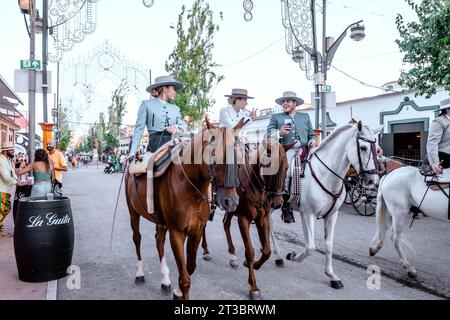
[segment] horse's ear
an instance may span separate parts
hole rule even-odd
[[[362,130],[362,122],[360,121],[358,121],[357,126],[359,132],[363,131]]]
[[[373,134],[376,135],[380,133],[383,129],[383,126],[381,126],[372,130]]]
[[[209,129],[216,128],[209,120],[207,116],[205,116],[205,120],[207,128]]]

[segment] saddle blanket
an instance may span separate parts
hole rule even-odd
[[[433,176],[428,176],[424,179],[427,183],[432,182],[443,184],[449,184],[450,182],[450,168],[446,168],[448,169],[444,169],[443,172],[435,177]]]

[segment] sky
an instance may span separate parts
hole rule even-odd
[[[220,28],[214,39],[215,47],[213,53],[214,60],[221,65],[216,71],[226,78],[211,91],[211,97],[217,101],[211,108],[211,116],[217,120],[219,109],[226,106],[225,94],[229,94],[232,88],[245,88],[254,99],[249,101],[249,109],[256,108],[261,109],[274,107],[276,98],[280,97],[284,91],[294,91],[308,103],[311,99],[311,93],[314,89],[313,84],[285,50],[285,32],[281,18],[281,2],[277,0],[253,0],[253,19],[248,22],[244,21],[242,0],[209,0]],[[169,27],[176,24],[182,5],[191,6],[194,0],[154,0],[154,6],[146,8],[141,0],[99,0],[97,4],[97,26],[94,33],[86,36],[82,43],[76,43],[72,50],[64,53],[63,64],[87,54],[106,40],[129,60],[141,64],[146,70],[151,70],[152,78],[166,74],[164,67],[165,63],[176,44],[176,31]],[[360,42],[352,41],[348,35],[338,49],[333,61],[334,66],[351,76],[366,83],[376,86],[398,79],[401,69],[406,67],[402,64],[402,55],[394,41],[399,37],[394,20],[399,12],[407,22],[416,19],[414,11],[402,0],[329,0],[327,4],[327,35],[337,38],[348,25],[359,20],[364,20],[366,37]],[[0,74],[14,88],[14,69],[19,69],[19,60],[29,58],[29,40],[24,21],[15,0],[0,0],[0,35],[1,43]],[[364,85],[331,67],[328,73],[327,82],[336,93],[336,101],[341,101],[380,94],[382,90]],[[97,120],[99,111],[106,111],[110,92],[115,88],[109,80],[97,79],[96,89],[101,97],[95,105],[80,106],[76,135],[80,135],[88,129],[88,123]],[[124,124],[134,124],[140,102],[138,97],[132,95],[127,101],[127,112],[124,119]],[[36,94],[36,123],[43,120],[42,95]],[[41,59],[41,36],[36,36],[36,59]],[[50,63],[49,68],[53,73],[53,91],[56,92],[56,64]],[[26,115],[28,110],[26,93],[18,93],[26,105],[19,108]],[[49,96],[49,118],[54,99],[53,93]],[[318,26],[322,25],[320,8],[318,7]],[[37,0],[37,8],[42,7],[42,1]],[[223,12],[223,21],[219,17],[219,12]]]

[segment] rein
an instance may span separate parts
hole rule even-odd
[[[340,191],[337,193],[333,193],[324,186],[318,178],[313,169],[311,163],[311,157],[307,162],[311,172],[311,174],[323,191],[332,197],[333,201],[331,206],[325,214],[317,218],[318,219],[322,219],[328,216],[331,212],[342,193],[344,188],[344,184],[345,180],[332,170],[318,157],[317,153],[313,153],[323,166],[341,180],[344,182],[341,185]]]

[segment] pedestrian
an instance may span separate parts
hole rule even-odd
[[[286,153],[289,166],[285,182],[285,189],[287,193],[283,196],[285,200],[282,207],[282,218],[285,223],[290,223],[295,222],[292,209],[288,201],[290,197],[290,182],[292,177],[293,161],[294,157],[297,153],[302,152],[307,148],[316,146],[316,137],[313,130],[309,115],[305,113],[297,111],[296,108],[304,103],[304,100],[297,96],[295,92],[289,91],[285,91],[281,97],[275,100],[277,104],[282,106],[284,112],[272,114],[267,129],[267,136],[276,140],[285,145],[293,145]]]
[[[450,168],[450,98],[441,101],[439,110],[440,110],[439,116],[435,118],[430,126],[429,131],[427,145],[427,156],[433,171],[436,174],[442,173],[443,169]]]
[[[4,232],[4,227],[3,222],[11,210],[11,199],[12,187],[17,184],[18,179],[12,167],[12,160],[14,157],[14,146],[12,142],[6,141],[1,143],[0,166],[0,237],[12,237],[12,234]]]
[[[30,197],[43,197],[52,192],[52,178],[54,171],[53,164],[49,160],[49,156],[45,150],[41,149],[37,149],[35,153],[35,161],[29,164],[23,169],[19,169],[15,172],[19,175],[23,175],[28,173],[32,173],[34,178],[34,182],[32,187]]]
[[[18,203],[21,198],[30,197],[32,185],[27,184],[27,173],[22,175],[18,175],[18,182],[16,188],[13,204],[13,212],[14,222],[17,213],[17,209]],[[28,164],[28,160],[26,154],[21,152],[17,154],[15,161],[15,168],[16,170],[25,168]]]
[[[252,109],[252,111],[247,110],[246,107],[248,104],[248,99],[254,99],[254,97],[248,96],[248,91],[245,89],[239,89],[235,88],[237,89],[232,89],[231,95],[225,95],[228,99],[228,106],[223,108],[220,110],[219,125],[221,127],[228,128],[232,128],[236,126],[243,117],[249,124],[256,116],[256,109]]]
[[[181,131],[185,132],[186,126],[181,115],[179,107],[171,103],[175,97],[178,90],[182,89],[184,85],[180,82],[176,81],[171,75],[157,77],[154,84],[150,85],[146,90],[151,94],[153,98],[148,100],[144,100],[140,106],[135,127],[130,153],[130,161],[134,156],[139,148],[145,127],[147,127],[149,135],[149,141],[147,147],[147,151],[154,152],[160,147],[171,140],[174,133]]]
[[[56,149],[56,146],[54,141],[51,140],[47,142],[47,146],[49,161],[52,163],[54,171],[54,177],[52,182],[55,193],[62,194],[61,190],[62,186],[63,176],[62,172],[68,171],[67,163],[66,163],[62,152]]]

